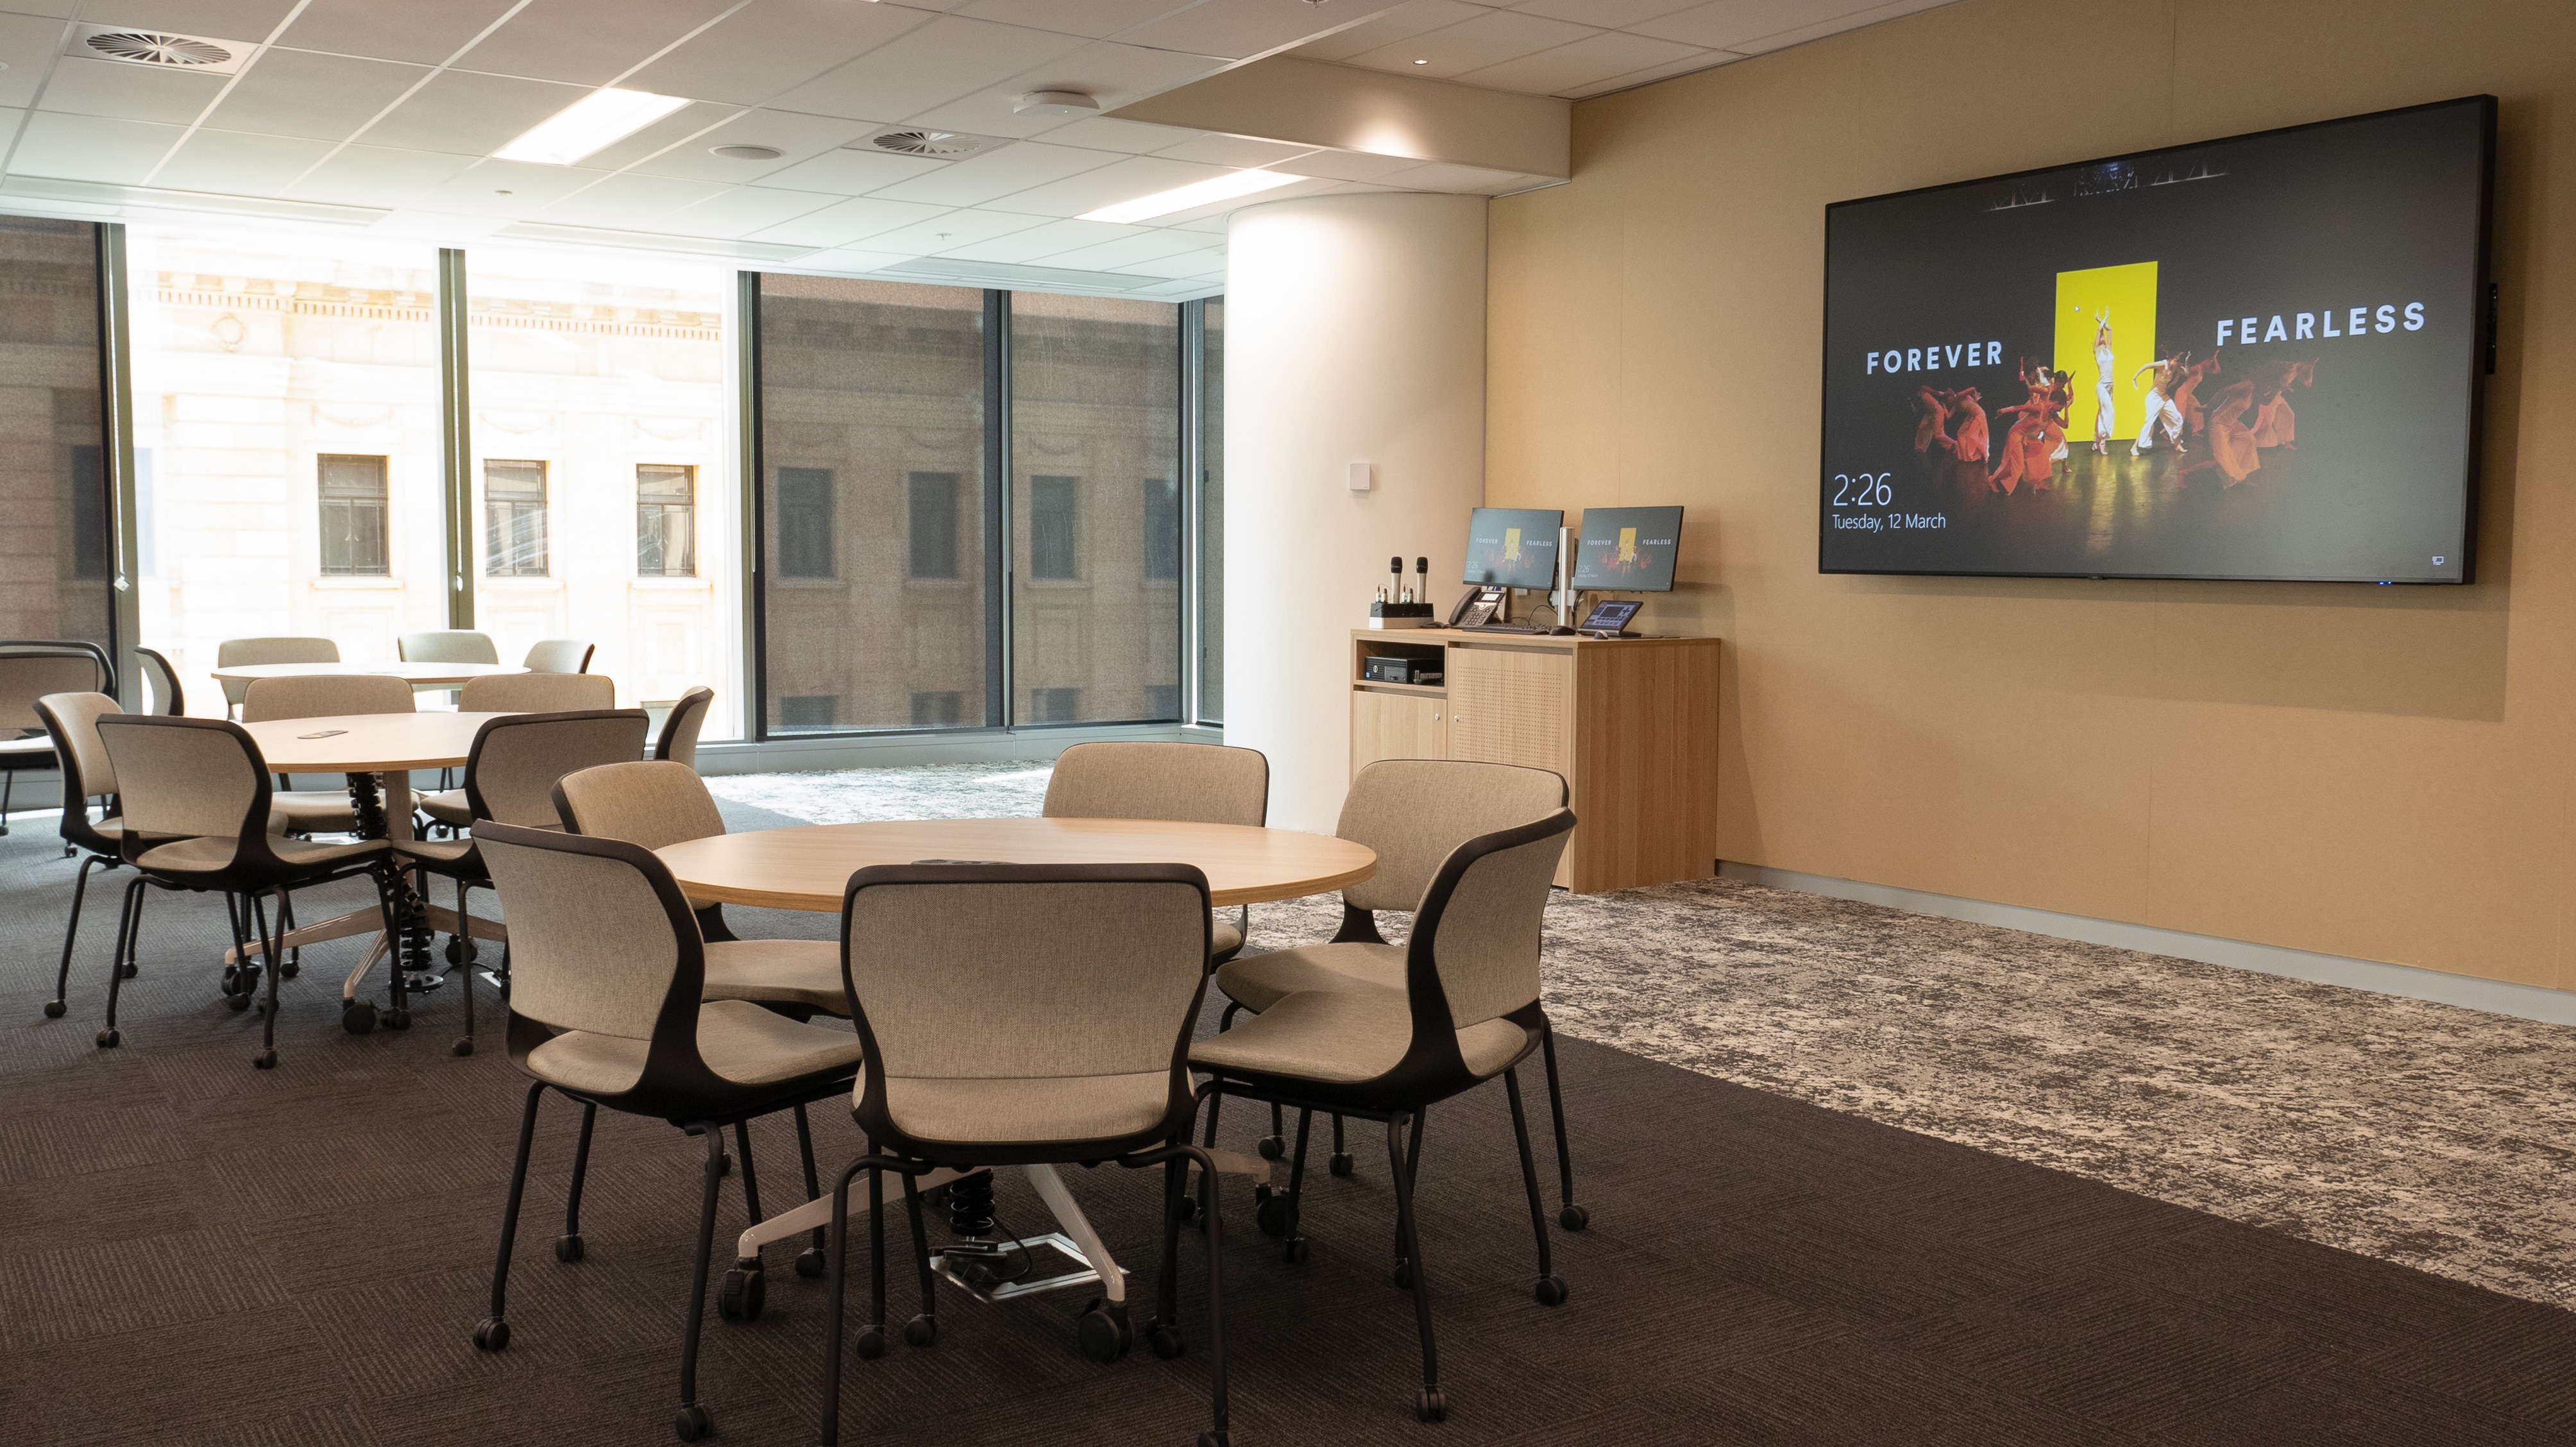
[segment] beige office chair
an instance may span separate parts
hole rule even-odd
[[[216,665],[219,669],[280,663],[340,662],[337,643],[327,638],[290,637],[224,639],[218,646]],[[241,704],[249,684],[241,681],[219,680],[228,704],[236,708]]]
[[[1282,1195],[1260,1190],[1257,1218],[1264,1232],[1283,1239],[1289,1261],[1305,1259],[1299,1216],[1307,1145],[1314,1110],[1385,1121],[1397,1216],[1396,1284],[1413,1292],[1424,1375],[1414,1410],[1425,1423],[1445,1418],[1414,1194],[1426,1109],[1498,1076],[1505,1082],[1537,1255],[1536,1301],[1554,1307],[1566,1299],[1565,1283],[1553,1273],[1548,1230],[1515,1069],[1548,1034],[1540,995],[1541,915],[1575,816],[1561,809],[1550,816],[1469,839],[1448,854],[1418,901],[1413,929],[1402,952],[1400,986],[1303,990],[1272,1000],[1259,1015],[1191,1048],[1192,1066],[1209,1073],[1207,1139],[1213,1145],[1222,1098],[1230,1093],[1300,1110],[1288,1190]],[[1214,1201],[1212,1175],[1201,1184],[1201,1203]]]
[[[50,771],[60,766],[55,746],[35,708],[38,700],[50,694],[86,692],[115,693],[115,672],[104,650],[95,644],[78,640],[0,640],[0,836],[8,833],[6,814],[13,800],[15,780],[19,772]]]
[[[522,673],[490,675],[468,680],[460,694],[459,711],[549,713],[608,710],[615,707],[615,683],[603,675]],[[418,799],[419,813],[451,833],[469,827],[474,817],[465,790],[458,788],[429,792]]]
[[[147,711],[172,716],[185,715],[184,691],[175,668],[164,654],[153,648],[139,646],[134,650],[148,691],[150,706]]]
[[[578,1214],[592,1125],[598,1107],[663,1119],[704,1138],[706,1151],[681,1361],[677,1436],[693,1442],[713,1431],[712,1414],[697,1400],[696,1375],[717,1204],[725,1168],[724,1129],[733,1128],[746,1208],[755,1222],[762,1217],[747,1122],[778,1111],[793,1110],[803,1131],[805,1104],[850,1089],[863,1052],[858,1037],[844,1029],[800,1023],[742,1001],[703,1001],[703,951],[687,902],[661,861],[636,844],[486,822],[479,839],[510,924],[514,962],[508,1053],[532,1083],[527,1091],[492,1283],[490,1314],[472,1332],[476,1347],[494,1352],[508,1347],[507,1280],[540,1103],[549,1090],[583,1104],[583,1118],[557,1259],[576,1262],[586,1255]]]
[[[407,662],[460,662],[498,665],[499,656],[492,639],[486,634],[470,630],[435,630],[401,634],[397,640],[398,657]]]
[[[1019,1165],[1071,1234],[1102,1267],[1103,1299],[1078,1318],[1077,1338],[1095,1360],[1116,1360],[1130,1343],[1123,1279],[1052,1167],[1113,1161],[1126,1168],[1166,1167],[1163,1246],[1156,1312],[1145,1333],[1157,1356],[1177,1356],[1177,1247],[1186,1164],[1216,1169],[1210,1153],[1186,1143],[1192,1099],[1184,1055],[1204,990],[1209,910],[1205,877],[1189,864],[921,865],[868,867],[853,874],[844,897],[842,948],[847,986],[867,1058],[852,1108],[871,1150],[837,1177],[830,1214],[834,1303],[827,1321],[821,1442],[837,1443],[850,1185],[860,1172],[869,1175],[874,1312],[858,1351],[874,1356],[884,1341],[882,1178],[891,1171],[909,1183],[935,1168],[967,1171]],[[1212,1208],[1207,1266],[1213,1430],[1198,1439],[1203,1447],[1226,1442],[1228,1402],[1221,1310],[1222,1240]],[[936,1335],[925,1263],[922,1316],[906,1334],[918,1341]]]
[[[1041,810],[1044,817],[1156,820],[1258,826],[1265,824],[1269,769],[1265,755],[1253,749],[1181,743],[1138,742],[1097,742],[1074,745],[1058,755]],[[1218,916],[1211,924],[1212,962],[1233,959],[1244,944],[1248,919],[1248,905],[1232,921]]]
[[[656,739],[652,755],[653,759],[678,762],[694,769],[697,745],[714,695],[711,689],[695,685],[684,692],[666,716]]]
[[[586,673],[595,652],[595,645],[581,640],[558,639],[541,641],[530,647],[522,665],[532,672],[573,674]]]
[[[413,692],[406,682],[386,675],[328,674],[258,679],[246,685],[240,714],[243,723],[341,716],[413,713]],[[290,790],[281,786],[273,795],[273,807],[286,816],[291,833],[302,834],[355,832],[360,826],[349,789]]]

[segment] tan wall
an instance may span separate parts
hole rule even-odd
[[[1493,207],[1487,502],[1495,505],[1688,504],[1681,590],[1649,622],[1727,637],[1721,856],[1733,860],[2556,987],[2576,986],[2566,929],[2576,588],[2576,7],[2563,0],[1972,0],[1849,35],[1576,106],[1575,181]],[[1822,217],[1836,200],[2482,92],[2502,97],[2495,263],[2504,298],[2500,371],[2489,380],[2478,583],[2470,588],[1831,577],[1816,572]]]

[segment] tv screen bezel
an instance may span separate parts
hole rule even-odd
[[[2390,579],[2279,574],[2237,574],[1830,567],[1825,556],[1827,532],[1817,516],[1817,573],[1828,576],[1893,576],[2345,584],[2377,586],[2464,586],[2475,582],[2485,403],[2484,379],[2495,371],[2498,299],[2492,261],[2498,98],[2484,93],[2426,103],[2161,146],[2110,156],[2066,162],[1828,203],[1823,252],[1824,291],[1819,330],[1819,415],[1815,478],[1821,496],[1830,422],[1825,403],[1831,383],[1830,333],[1824,323],[1832,314],[1832,213],[1840,209],[2047,174],[2135,160],[2211,145],[2236,143],[2381,120],[2406,114],[2464,106],[2478,107],[2480,115],[2477,234],[2472,294],[2484,308],[2473,324],[2467,364],[2471,379],[2463,479],[2461,573],[2459,579]]]

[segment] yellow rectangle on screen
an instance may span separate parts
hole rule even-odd
[[[2145,391],[2128,383],[2138,368],[2159,356],[2157,332],[2157,263],[2151,261],[2057,273],[2054,368],[2068,374],[2071,400],[2066,428],[2069,439],[2079,447],[2100,435],[2116,439],[2135,437],[2144,419]],[[2111,356],[2107,372],[2097,353],[2103,330],[2107,329]],[[2096,429],[2103,398],[2110,399],[2112,417],[2109,427]]]

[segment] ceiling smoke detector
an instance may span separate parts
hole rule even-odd
[[[1079,91],[1049,88],[1028,92],[1018,98],[1014,108],[1015,114],[1054,115],[1071,116],[1097,113],[1100,104],[1091,96]]]
[[[247,43],[132,26],[78,25],[63,49],[65,54],[97,60],[156,68],[226,74],[237,73],[257,46]]]
[[[951,159],[981,151],[996,143],[993,138],[926,128],[893,128],[868,137],[867,145],[879,150],[905,155],[942,159]]]

